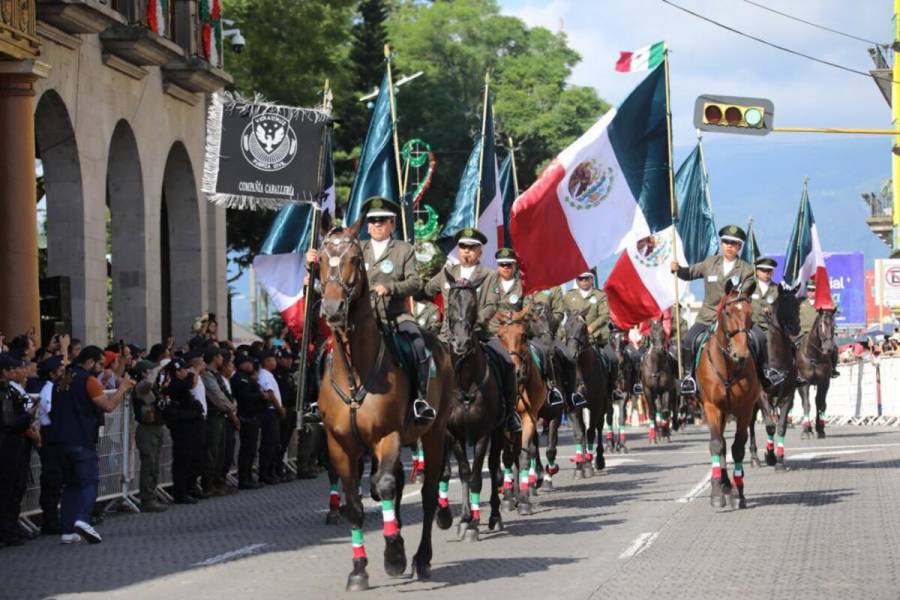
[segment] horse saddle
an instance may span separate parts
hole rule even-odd
[[[695,371],[699,363],[702,350],[705,345],[716,331],[718,324],[715,320],[709,327],[701,332],[694,340],[694,342],[691,348],[691,355],[693,358],[693,367]]]
[[[540,373],[543,379],[548,379],[548,375],[547,371],[548,367],[548,361],[546,355],[546,351],[534,343],[529,343],[529,348],[532,358],[537,366]]]
[[[505,379],[507,364],[504,358],[500,355],[485,341],[480,341],[481,344],[487,358],[488,365],[495,378],[502,390]]]

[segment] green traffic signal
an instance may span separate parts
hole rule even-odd
[[[770,100],[759,98],[703,95],[698,97],[695,103],[694,124],[696,128],[705,131],[713,131],[725,133],[735,133],[753,135],[766,135],[772,130],[774,119],[774,106]]]

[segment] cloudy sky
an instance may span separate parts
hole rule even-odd
[[[688,154],[697,140],[692,123],[694,98],[703,93],[765,97],[774,101],[777,126],[821,127],[890,128],[890,109],[871,79],[794,56],[718,28],[656,0],[499,0],[504,13],[522,18],[528,25],[564,31],[583,59],[572,74],[571,83],[594,87],[603,98],[617,105],[644,75],[615,73],[613,66],[619,52],[666,40],[671,50],[671,78],[676,164]],[[887,256],[887,247],[871,233],[865,223],[868,211],[859,194],[880,189],[882,181],[890,175],[891,139],[885,136],[774,134],[760,138],[707,133],[703,140],[717,222],[745,224],[752,216],[763,252],[783,253],[794,218],[804,177],[809,176],[811,201],[826,251],[864,251],[869,268],[874,258]],[[696,12],[782,46],[867,73],[872,66],[867,43],[842,37],[762,10],[742,0],[672,0]],[[754,0],[802,18],[878,42],[890,42],[892,9],[888,0],[791,0]],[[247,320],[246,300],[235,299],[234,307],[237,320]]]

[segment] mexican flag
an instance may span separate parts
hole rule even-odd
[[[210,64],[217,67],[221,65],[221,41],[222,37],[221,20],[221,0],[200,0],[200,6],[201,34],[203,46],[203,52],[205,57]]]
[[[797,287],[797,295],[802,296],[806,294],[805,284],[810,278],[814,279],[816,286],[814,304],[816,309],[834,309],[829,278],[825,264],[825,258],[809,199],[807,185],[805,182],[798,213],[785,255],[783,282],[789,288]]]
[[[631,72],[653,70],[663,62],[666,50],[665,42],[660,42],[644,47],[632,52],[622,51],[615,65],[615,70],[621,72]]]
[[[549,288],[571,280],[607,258],[628,248],[645,254],[646,265],[668,269],[672,248],[664,232],[671,226],[665,79],[662,67],[657,67],[641,82],[618,108],[612,109],[553,161],[530,188],[517,198],[512,208],[510,222],[511,236],[519,261],[526,293]],[[659,244],[649,238],[661,234]]]
[[[150,29],[154,32],[161,36],[167,36],[168,10],[168,0],[149,0],[147,4],[147,22]]]

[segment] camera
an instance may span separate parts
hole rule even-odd
[[[232,47],[233,51],[238,54],[242,53],[246,43],[245,39],[239,31],[233,35],[231,39]]]

